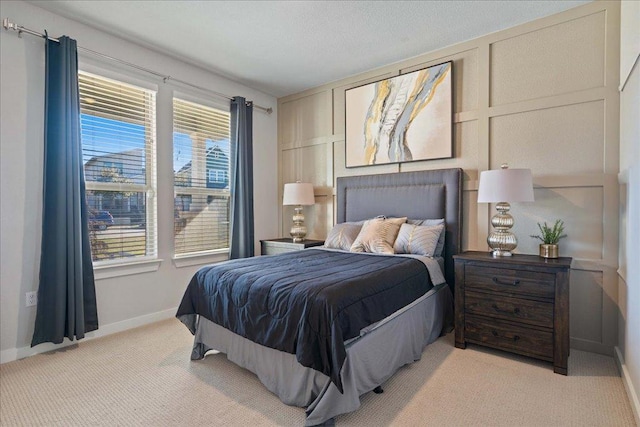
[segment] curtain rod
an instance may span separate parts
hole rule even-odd
[[[78,46],[78,50],[128,66],[161,78],[165,83],[170,80],[200,90],[208,92],[220,97],[232,100],[233,98],[229,96],[176,78],[123,60],[83,47]],[[19,36],[23,33],[25,33],[50,40],[55,42],[59,42],[59,39],[51,37],[47,35],[21,26],[9,21],[9,18],[3,18],[2,25],[6,31],[10,30],[17,31]],[[254,108],[259,109],[270,115],[274,110],[270,107],[263,107],[253,103]],[[251,103],[250,100],[247,104]]]

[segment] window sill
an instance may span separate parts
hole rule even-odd
[[[134,262],[115,264],[111,264],[94,266],[94,279],[99,280],[110,278],[152,272],[157,271],[162,261],[161,259],[152,259],[148,260],[143,260]]]
[[[173,262],[176,268],[180,268],[192,266],[197,265],[202,265],[215,263],[225,261],[229,259],[229,255],[227,250],[222,251],[213,251],[204,253],[187,255],[173,257]]]

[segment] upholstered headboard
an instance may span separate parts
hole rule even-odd
[[[380,215],[391,217],[407,217],[411,219],[435,219],[444,218],[446,223],[445,248],[444,252],[445,266],[445,277],[449,286],[454,287],[454,271],[453,256],[461,251],[462,199],[462,168],[450,169],[337,178],[337,223],[367,219]]]

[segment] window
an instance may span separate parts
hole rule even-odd
[[[209,176],[208,181],[211,183],[225,183],[225,186],[228,182],[226,177],[227,175],[227,171],[225,170],[221,170],[209,169],[208,172]]]
[[[227,251],[229,246],[229,191],[230,145],[229,112],[174,98],[173,105],[174,124],[173,153],[175,206],[174,221],[174,246],[176,255],[195,254],[212,251]]]
[[[80,71],[79,78],[81,121],[81,136],[87,200],[89,211],[89,224],[93,262],[112,260],[136,260],[140,257],[155,257],[157,253],[155,185],[155,92]]]

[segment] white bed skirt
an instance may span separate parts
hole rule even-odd
[[[324,374],[301,365],[297,361],[295,355],[283,352],[257,344],[226,329],[202,317],[198,320],[191,359],[202,359],[208,350],[216,350],[226,354],[228,359],[238,365],[255,373],[263,384],[286,404],[307,408],[306,426],[324,423],[337,415],[354,411],[359,408],[361,395],[372,390],[386,381],[401,367],[420,359],[424,348],[439,337],[447,319],[452,319],[452,295],[447,284],[443,284],[434,288],[418,300],[383,320],[363,330],[360,336],[347,342],[346,348],[347,356],[341,371],[344,394],[340,393],[335,385]]]

